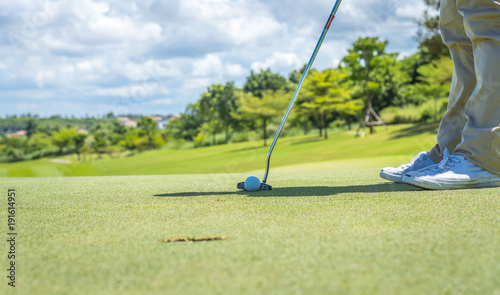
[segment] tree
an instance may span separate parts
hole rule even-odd
[[[263,70],[259,73],[255,73],[251,70],[251,75],[248,77],[243,89],[244,92],[251,93],[257,97],[262,98],[264,93],[269,90],[274,91],[287,87],[287,82],[286,78],[277,73],[272,73],[270,69],[266,69],[268,70]]]
[[[237,118],[248,120],[262,120],[262,125],[264,145],[266,147],[267,131],[267,125],[270,120],[284,113],[288,102],[287,98],[291,95],[284,90],[273,91],[269,90],[262,93],[262,99],[250,93],[241,93],[240,102],[239,113],[233,115]]]
[[[217,109],[219,114],[219,118],[221,119],[224,124],[225,132],[225,142],[227,145],[229,138],[229,127],[231,123],[233,123],[234,119],[232,113],[236,112],[237,108],[237,101],[236,88],[232,82],[228,82],[223,88],[218,99],[218,105]]]
[[[306,68],[307,68],[307,64],[306,64],[298,71],[296,70],[289,74],[289,81],[294,84],[298,84],[304,73]]]
[[[144,144],[144,138],[139,137],[139,132],[135,129],[131,129],[125,134],[124,138],[119,144],[134,153],[136,151],[141,149],[141,146],[145,145]]]
[[[146,137],[146,144],[148,149],[153,149],[153,148],[158,146],[164,144],[164,141],[163,143],[159,142],[157,134],[156,135],[157,124],[153,119],[149,117],[143,116],[137,123],[138,126],[141,130],[141,135]]]
[[[225,143],[228,143],[229,133],[229,125],[233,122],[233,118],[231,114],[235,112],[237,108],[236,102],[237,98],[236,93],[236,89],[233,83],[227,83],[224,85],[217,84],[210,87],[202,96],[199,102],[199,107],[206,124],[212,133],[214,146],[216,144],[215,137],[216,133],[223,127],[225,130]]]
[[[220,114],[218,111],[218,101],[217,88],[221,88],[214,84],[211,89],[210,87],[207,92],[203,93],[200,99],[197,104],[204,119],[204,125],[208,127],[208,128],[212,134],[212,145],[216,145],[216,135],[220,130],[222,126],[222,121],[220,118]]]
[[[418,71],[422,81],[419,83],[403,87],[401,91],[403,95],[407,97],[406,100],[415,105],[419,105],[433,99],[434,101],[434,121],[439,121],[440,119],[438,107],[438,103],[440,100],[447,101],[449,96],[449,91],[451,86],[453,67],[453,61],[448,57],[441,57],[440,59],[436,60],[429,64],[420,67]]]
[[[73,138],[77,135],[77,131],[73,129],[62,129],[62,130],[54,132],[52,136],[52,140],[54,144],[58,147],[59,147],[59,153],[62,154],[64,148],[68,148],[74,143]]]
[[[304,84],[304,95],[305,99],[301,106],[303,108],[312,110],[319,115],[321,126],[324,130],[324,138],[327,139],[329,134],[327,132],[330,116],[335,113],[339,116],[344,115],[351,115],[363,107],[360,100],[351,100],[352,91],[348,81],[346,72],[338,69],[328,69],[321,72],[312,70]]]
[[[177,118],[172,118],[166,128],[168,131],[175,139],[190,140],[197,136],[200,127],[203,123],[204,119],[201,113],[198,103],[194,104],[188,104],[184,113],[180,114]]]
[[[400,92],[401,87],[409,83],[411,83],[412,77],[404,72],[404,64],[399,61],[397,53],[386,53],[378,58],[375,62],[372,71],[373,82],[377,82],[379,86],[373,95],[372,104],[374,110],[379,111],[389,106],[396,105],[404,105]]]
[[[311,126],[317,126],[319,130],[319,136],[321,137],[323,133],[321,132],[323,131],[322,126],[317,119],[317,113],[314,109],[308,108],[303,107],[302,104],[307,101],[303,96],[299,96],[294,111],[290,113],[289,121],[293,124],[298,125],[302,125],[304,135],[307,135]]]
[[[384,81],[381,79],[387,75],[383,71],[387,69],[387,64],[396,62],[396,55],[387,54],[385,50],[388,42],[379,40],[378,38],[367,37],[365,38],[360,38],[354,43],[352,48],[348,50],[348,55],[344,57],[341,63],[341,67],[346,69],[349,73],[350,79],[356,82],[360,90],[364,95],[365,107],[366,113],[364,121],[364,125],[370,127],[370,132],[374,133],[374,125],[384,124],[376,112],[373,107],[373,102],[376,91],[380,89]],[[371,116],[375,117],[376,121],[372,121]]]
[[[33,118],[29,117],[26,123],[26,128],[28,140],[34,133],[35,135],[36,131],[38,124]]]
[[[435,61],[431,64],[419,68],[419,73],[423,76],[422,80],[428,85],[432,85],[438,89],[437,94],[439,96],[443,96],[447,97],[451,86],[452,77],[453,69],[453,62],[451,58],[447,57],[441,57],[440,59]]]
[[[416,37],[419,42],[419,48],[423,60],[422,64],[426,64],[443,56],[448,57],[449,55],[449,50],[442,40],[439,30],[439,18],[440,0],[424,0],[426,8],[421,19],[417,20],[419,26],[419,30]]]
[[[32,153],[33,152],[40,151],[48,149],[55,146],[52,145],[52,140],[50,136],[44,133],[35,133],[30,137],[27,144],[28,144],[28,152]]]
[[[27,143],[27,138],[25,137],[12,137],[10,138],[6,138],[5,141],[6,146],[5,151],[6,149],[6,154],[12,157],[17,160],[21,160],[25,152]]]
[[[100,132],[97,132],[93,134],[92,137],[93,140],[90,141],[90,146],[94,151],[94,152],[98,154],[98,159],[100,159],[102,158],[102,154],[105,152],[104,149],[107,145],[106,139],[104,134]]]
[[[85,141],[87,137],[87,134],[82,133],[78,133],[73,139],[75,147],[75,150],[77,154],[78,161],[82,160],[81,159],[80,157],[82,150],[83,146],[85,145]]]
[[[113,133],[124,135],[127,131],[127,127],[123,124],[117,120],[113,120],[112,123],[112,129]]]
[[[108,124],[110,132],[108,135],[109,142],[113,145],[118,145],[120,141],[124,139],[124,137],[127,132],[128,127],[127,127],[116,119],[114,119]]]

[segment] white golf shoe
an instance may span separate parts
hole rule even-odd
[[[409,184],[427,189],[439,190],[473,188],[496,187],[500,186],[500,176],[491,173],[480,168],[461,155],[449,155],[447,148],[444,153],[444,158],[440,163],[417,171],[407,172],[403,178],[403,182]]]
[[[387,180],[395,182],[403,182],[403,176],[407,173],[412,171],[416,171],[436,164],[435,162],[428,157],[426,152],[423,151],[418,154],[407,164],[402,165],[396,168],[388,167],[381,169],[380,173],[380,177]]]

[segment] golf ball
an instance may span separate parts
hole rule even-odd
[[[253,176],[249,176],[245,181],[244,183],[246,191],[257,191],[259,190],[261,185],[260,181],[257,177]]]

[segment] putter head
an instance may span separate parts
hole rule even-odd
[[[272,186],[269,185],[265,183],[261,183],[261,185],[259,191],[268,191],[272,190]],[[237,188],[242,190],[246,190],[244,184],[244,182],[241,182],[237,184]]]

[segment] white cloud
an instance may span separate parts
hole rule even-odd
[[[425,5],[423,1],[417,2],[406,2],[402,1],[400,6],[396,6],[396,15],[399,17],[410,18],[421,18],[422,16],[422,12],[426,9]]]
[[[86,60],[79,62],[75,65],[75,72],[74,70],[76,76],[71,77],[67,76],[65,77],[74,81],[76,78],[80,83],[85,82],[90,83],[97,82],[105,77],[108,71],[107,68],[106,63],[103,59],[99,58],[93,58],[95,59]]]
[[[194,68],[192,74],[195,76],[211,76],[215,75],[220,76],[223,70],[223,64],[220,58],[213,54],[208,54],[202,59],[196,60],[192,63]]]
[[[251,68],[255,71],[259,71],[262,69],[268,69],[279,70],[285,68],[293,69],[299,67],[308,61],[306,61],[299,59],[297,55],[293,53],[288,53],[276,52],[270,57],[265,59],[264,61],[260,62],[259,61],[252,63]]]
[[[271,40],[273,40],[274,36],[287,29],[286,26],[269,17],[263,16],[254,16],[236,18],[221,22],[216,23],[217,30],[221,32],[225,38],[230,40],[234,45],[239,46],[245,44],[258,42],[261,43]]]
[[[112,88],[99,88],[95,90],[91,93],[92,95],[103,96],[122,97],[126,97],[130,96],[132,91],[132,87],[114,87]]]
[[[173,101],[171,100],[173,99],[158,99],[151,101],[151,104],[164,105],[171,105]]]
[[[32,112],[37,110],[38,106],[38,104],[34,103],[18,103],[16,106],[18,111],[25,112]]]
[[[193,68],[192,75],[195,77],[206,77],[219,78],[223,76],[235,77],[239,77],[244,75],[249,71],[239,64],[225,63],[222,62],[221,58],[214,54],[207,54],[204,58],[193,61]]]
[[[56,76],[54,71],[50,70],[45,70],[38,72],[36,75],[35,80],[38,87],[43,88],[45,85],[45,83],[50,82],[55,80]]]
[[[247,69],[246,69],[242,66],[239,64],[225,64],[225,72],[230,76],[234,76],[238,77],[247,74]]]
[[[134,102],[141,101],[141,102],[146,100],[153,95],[160,94],[164,95],[169,94],[168,90],[164,88],[162,84],[158,82],[153,81],[151,82],[145,82],[131,85],[123,87],[114,87],[104,88],[100,87],[92,91],[91,94],[94,95],[106,97],[106,96],[128,98]]]
[[[250,71],[268,68],[285,76],[307,63],[333,4],[325,0],[314,0],[298,2],[294,0],[271,1],[257,0],[157,0],[136,1],[96,0],[67,1],[51,12],[47,22],[37,26],[30,36],[14,50],[6,36],[13,33],[22,36],[27,20],[32,23],[33,17],[46,9],[36,1],[22,0],[4,0],[0,12],[2,23],[0,30],[0,98],[8,97],[12,104],[1,109],[0,116],[27,110],[15,105],[38,106],[32,110],[44,115],[57,113],[66,114],[103,113],[111,108],[124,107],[132,111],[155,113],[160,108],[166,113],[177,113],[183,111],[186,105],[196,101],[201,93],[212,84],[222,84],[233,80],[240,88]],[[417,45],[413,39],[417,28],[413,19],[420,16],[424,7],[422,3],[410,3],[393,0],[383,1],[352,0],[343,2],[314,65],[318,69],[336,66],[353,42],[361,36],[375,34],[389,41],[389,50],[410,54],[415,51]]]
[[[161,41],[162,28],[159,24],[150,22],[145,23],[135,22],[130,15],[124,15],[119,13],[115,13],[110,4],[102,2],[96,2],[88,0],[72,4],[72,10],[73,14],[79,21],[74,28],[79,28],[74,36],[81,42],[95,44],[140,42],[144,42],[149,40],[154,41]]]

